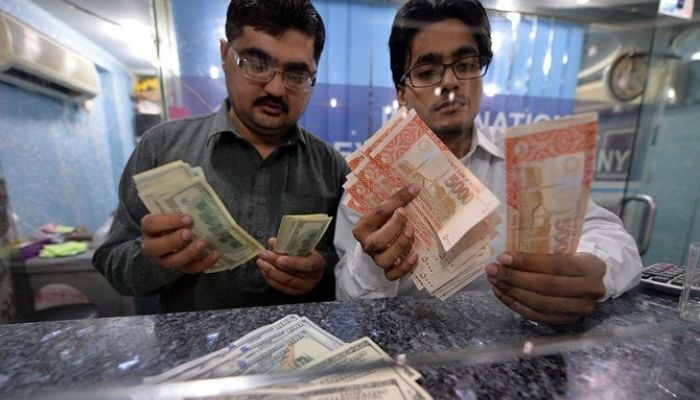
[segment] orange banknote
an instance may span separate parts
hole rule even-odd
[[[507,229],[507,248],[511,251],[546,254],[575,253],[577,248],[586,211],[595,165],[594,160],[596,147],[597,113],[587,113],[545,122],[509,128],[506,132]]]

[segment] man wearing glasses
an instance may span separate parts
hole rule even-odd
[[[396,14],[389,42],[392,74],[400,104],[412,108],[465,166],[500,199],[505,199],[505,169],[502,132],[477,128],[474,122],[479,110],[482,93],[482,79],[492,58],[489,20],[483,7],[477,0],[409,0]],[[501,254],[486,267],[486,277],[471,283],[470,289],[486,289],[490,284],[494,294],[508,307],[529,319],[554,324],[574,322],[591,313],[599,300],[618,296],[638,283],[642,265],[634,240],[628,235],[615,215],[591,203],[588,208],[577,253],[573,255]],[[417,264],[417,256],[402,257],[409,253],[414,239],[414,229],[406,224],[406,216],[401,210],[417,195],[418,187],[410,186],[398,192],[362,218],[344,205],[339,209],[335,240],[340,259],[336,267],[337,295],[339,299],[395,296],[417,293],[417,289],[406,275]],[[491,242],[497,254],[504,251],[506,228],[501,224],[498,237]],[[498,211],[505,222],[505,200]]]
[[[218,111],[213,114],[162,124],[144,135],[125,168],[120,185],[120,202],[109,237],[95,253],[94,264],[118,291],[126,295],[159,295],[161,312],[267,305],[333,299],[335,290],[333,271],[337,258],[330,233],[325,235],[315,250],[305,257],[285,256],[266,250],[256,259],[230,271],[208,274],[202,272],[214,265],[221,256],[218,252],[203,253],[206,243],[203,239],[192,241],[192,217],[184,214],[150,215],[137,196],[132,175],[179,159],[202,168],[206,178],[236,221],[260,242],[271,247],[283,215],[321,213],[335,215],[348,169],[343,157],[327,144],[298,126],[297,122],[308,104],[325,38],[324,25],[318,13],[308,0],[232,0],[227,10],[226,39],[221,39],[220,52],[228,96]]]

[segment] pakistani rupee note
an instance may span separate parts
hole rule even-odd
[[[534,124],[517,126],[506,131],[507,226],[507,247],[509,251],[547,254],[572,253],[576,251],[588,202],[595,164],[594,160],[596,145],[597,116],[594,112]]]

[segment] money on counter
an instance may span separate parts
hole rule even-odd
[[[586,211],[595,166],[594,161],[596,147],[597,113],[587,113],[549,121],[509,128],[506,132],[507,232],[507,248],[511,251],[546,254],[570,254],[576,252]]]
[[[363,216],[399,190],[412,183],[417,184],[421,190],[417,198],[406,207],[408,218],[415,229],[416,237],[413,250],[419,255],[418,263],[411,276],[415,285],[442,300],[446,299],[482,274],[485,262],[491,255],[490,241],[495,235],[500,219],[494,212],[499,204],[498,199],[475,177],[466,168],[414,112],[401,108],[395,116],[386,123],[359,148],[346,158],[352,171],[348,176],[345,188],[348,194],[343,203]]]
[[[391,361],[391,357],[369,338],[364,337],[350,343],[345,343],[321,328],[307,318],[291,314],[273,323],[254,330],[221,349],[180,365],[159,375],[145,378],[144,383],[148,384],[243,375],[284,372],[299,369],[307,369],[328,372],[310,382],[299,382],[291,386],[278,386],[255,389],[238,394],[215,398],[220,400],[231,399],[285,398],[291,396],[314,399],[340,398],[349,400],[356,399],[431,399],[430,395],[415,382],[422,376],[412,368],[403,366],[366,370],[363,365],[382,360]],[[333,368],[343,368],[343,373],[333,374]],[[348,372],[348,367],[357,367],[356,371]]]
[[[282,217],[281,223],[278,231],[277,238],[274,248],[274,252],[296,256],[306,256],[319,242],[330,224],[332,218],[326,214],[309,214],[305,215],[286,215]]]
[[[182,161],[175,161],[133,176],[138,194],[150,212],[154,214],[176,213],[180,212],[190,214],[193,219],[192,232],[194,240],[202,238],[207,240],[208,247],[204,250],[208,253],[217,250],[223,255],[215,265],[205,271],[207,273],[220,272],[238,267],[262,252],[265,248],[247,232],[237,224],[217,195],[207,182],[201,168],[194,168]]]

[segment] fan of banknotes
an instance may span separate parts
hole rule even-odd
[[[500,218],[494,212],[499,204],[498,199],[476,178],[465,167],[415,113],[402,108],[355,152],[348,156],[348,162],[352,171],[348,176],[345,186],[347,193],[344,204],[362,215],[368,212],[399,190],[413,182],[421,188],[418,197],[406,207],[408,219],[415,229],[417,238],[412,249],[419,255],[418,264],[410,276],[418,289],[424,289],[443,301],[483,273],[483,265],[492,253],[490,245],[491,239],[495,237]]]
[[[409,398],[414,399],[431,399],[430,395],[415,382],[422,376],[413,368],[402,366],[394,366],[383,368],[363,368],[363,366],[384,361],[390,364],[392,360],[372,339],[364,337],[347,344],[319,327],[307,318],[292,314],[273,323],[256,329],[221,349],[185,363],[156,376],[144,378],[145,384],[155,384],[243,375],[275,373],[303,369],[320,372],[314,373],[312,379],[302,385],[266,387],[229,396],[225,399],[244,399],[261,398],[267,396],[285,398],[297,396],[301,398],[385,399]],[[340,373],[330,374],[335,369],[341,369]]]
[[[160,214],[180,212],[189,214],[193,218],[192,233],[194,239],[203,238],[208,242],[206,253],[217,250],[223,255],[215,265],[204,272],[211,273],[228,270],[238,267],[262,252],[265,248],[234,220],[216,193],[208,183],[200,167],[191,167],[188,163],[178,160],[138,174],[133,176],[139,196],[149,211],[154,214]],[[311,214],[309,215],[285,215],[280,226],[275,252],[293,255],[305,255],[319,243],[332,218],[324,214]]]

